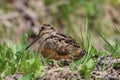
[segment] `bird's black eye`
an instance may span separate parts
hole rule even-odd
[[[52,30],[55,30],[53,29],[55,28],[51,27]]]
[[[41,30],[45,29],[43,28],[45,27],[41,27]]]
[[[51,29],[54,29],[52,26]]]

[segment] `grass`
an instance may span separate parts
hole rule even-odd
[[[0,63],[1,61],[0,66],[1,68],[0,69],[1,79],[8,75],[12,75],[16,73],[23,72],[24,74],[24,76],[20,79],[23,80],[34,79],[41,74],[42,74],[42,69],[43,71],[44,67],[42,64],[41,57],[37,57],[39,56],[35,53],[31,51],[25,51],[25,49],[27,45],[27,36],[25,33],[21,39],[21,43],[22,44],[18,45],[15,44],[10,47],[9,47],[4,43],[0,45]],[[86,78],[91,77],[91,74],[95,67],[97,63],[97,59],[93,58],[95,55],[99,55],[97,54],[101,52],[97,52],[97,51],[92,45],[92,37],[88,34],[90,34],[87,27],[89,26],[86,26],[86,44],[83,45],[86,46],[87,55],[86,55],[81,59],[77,61],[73,61],[71,65],[71,68],[74,70],[76,70],[80,72],[80,74],[84,75]],[[112,46],[102,35],[101,37],[106,43],[109,49],[108,51],[113,54],[114,57],[118,57],[116,56],[120,55],[120,50],[119,52],[120,47],[120,43],[119,42],[114,46]],[[43,62],[48,65],[48,61],[46,59],[42,58]],[[80,63],[83,66],[79,67]],[[83,40],[83,36],[81,36],[82,38]],[[105,65],[102,66],[105,67]]]
[[[45,65],[49,65],[49,60],[40,56],[34,52],[30,50],[25,51],[25,49],[27,45],[27,38],[28,38],[27,34],[24,34],[21,39],[21,41],[20,45],[13,44],[13,45],[9,47],[5,44],[7,43],[0,44],[0,75],[1,73],[0,78],[2,79],[9,75],[12,75],[21,72],[25,75],[19,80],[28,80],[32,79],[33,80],[44,72],[41,71],[44,69]],[[111,45],[106,38],[101,35],[100,35],[101,37],[105,42],[107,46],[106,52],[98,52],[92,44],[92,37],[88,29],[88,25],[86,25],[86,34],[85,39],[82,35],[82,33],[80,37],[82,38],[78,38],[78,42],[81,43],[84,41],[85,42],[81,45],[86,49],[87,53],[84,57],[77,61],[75,61],[73,60],[71,65],[70,66],[73,71],[77,71],[87,79],[91,78],[92,72],[93,72],[95,67],[96,67],[98,61],[97,61],[98,59],[93,56],[99,56],[103,55],[105,58],[107,54],[107,52],[111,53],[114,58],[118,58],[120,55],[120,42],[118,41],[117,40],[115,45]],[[104,68],[103,69],[103,72],[106,65],[104,65],[100,67]],[[87,21],[86,19],[86,24],[88,24]],[[60,67],[62,67],[61,65]]]
[[[0,45],[0,63],[1,61],[0,66],[0,75],[1,73],[0,77],[1,79],[8,75],[12,75],[19,72],[24,72],[24,78],[23,76],[24,80],[25,80],[29,78],[32,79],[36,77],[37,77],[37,75],[41,73],[41,71],[43,68],[42,62],[41,64],[39,57],[36,55],[37,54],[31,51],[25,51],[27,36],[25,35],[24,34],[21,41],[21,45],[14,45],[10,47],[8,47],[5,43]]]
[[[115,58],[116,58],[120,56],[120,43],[117,39],[115,45],[113,46],[110,44],[111,43],[107,41],[104,36],[100,35],[101,37],[106,43],[108,47],[107,51]]]

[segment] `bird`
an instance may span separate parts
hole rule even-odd
[[[26,47],[26,50],[30,47],[35,43],[38,42],[39,47],[38,48],[38,52],[42,54],[43,57],[51,58],[57,60],[66,59],[64,60],[69,60],[73,58],[75,60],[77,60],[84,56],[86,53],[86,52],[76,41],[76,40],[69,36],[64,34],[60,33],[57,32],[52,25],[48,24],[44,24],[40,27],[39,32],[36,39],[34,40],[33,41],[33,42]]]

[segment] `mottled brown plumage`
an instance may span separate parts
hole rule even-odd
[[[80,59],[83,55],[85,55],[86,52],[82,48],[74,39],[69,36],[65,35],[66,34],[57,33],[54,28],[50,25],[48,24],[44,24],[41,28],[39,32],[38,37],[32,44],[29,45],[31,45],[35,42],[38,41],[39,47],[38,49],[41,54],[45,57],[47,57],[59,60],[62,59],[70,59],[74,56],[75,61],[76,59]],[[29,48],[30,46],[26,47]]]

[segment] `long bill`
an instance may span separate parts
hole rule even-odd
[[[39,37],[36,38],[36,39],[27,46],[25,50],[27,50],[29,48],[36,42],[41,38]]]

